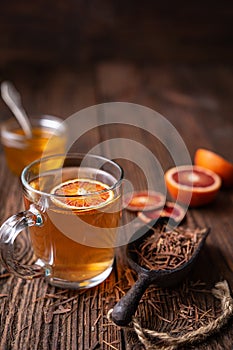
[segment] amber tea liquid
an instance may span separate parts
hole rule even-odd
[[[67,127],[63,120],[57,117],[48,115],[43,115],[36,118],[30,118],[32,129],[32,137],[27,138],[15,119],[10,119],[1,124],[0,130],[1,142],[3,146],[6,159],[9,169],[15,174],[19,176],[24,168],[33,161],[42,157],[55,154],[60,154],[65,153],[67,136]]]
[[[8,165],[12,172],[19,176],[23,168],[36,159],[39,159],[42,155],[49,140],[52,139],[49,143],[49,147],[46,154],[48,155],[50,154],[63,153],[65,148],[65,138],[60,136],[54,135],[51,131],[41,128],[37,127],[32,129],[32,138],[28,139],[25,139],[23,143],[7,142],[3,145]],[[23,131],[19,129],[14,131],[15,135],[23,136]]]
[[[74,209],[71,210],[55,199],[49,197],[44,200],[38,195],[37,199],[35,193],[28,191],[24,194],[26,209],[38,201],[38,205],[44,205],[43,222],[45,223],[40,227],[30,227],[30,234],[33,247],[35,254],[44,264],[50,279],[54,279],[54,285],[58,279],[77,282],[80,288],[84,287],[88,283],[90,287],[90,279],[95,284],[95,278],[102,274],[107,276],[111,271],[114,258],[114,246],[116,238],[116,231],[119,224],[121,203],[120,194],[110,189],[111,194],[110,199],[106,204],[90,208]],[[106,172],[89,168],[81,168],[74,167],[70,168],[63,168],[61,177],[60,171],[51,171],[46,173],[30,182],[30,186],[34,189],[49,193],[59,184],[79,177],[88,181],[97,178],[99,183],[110,187],[116,180]]]

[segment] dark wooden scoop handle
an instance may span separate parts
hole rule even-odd
[[[111,317],[112,317],[113,322],[119,326],[125,326],[129,324],[132,319],[132,317],[136,311],[141,298],[146,290],[150,283],[150,279],[148,275],[142,274],[141,274],[136,282],[131,289],[127,292],[125,296],[121,298],[119,302],[114,306]]]

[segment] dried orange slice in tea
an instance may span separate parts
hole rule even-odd
[[[185,215],[185,211],[183,207],[176,203],[171,202],[167,201],[164,207],[160,209],[150,211],[138,212],[137,216],[145,223],[148,223],[153,220],[157,220],[160,217],[170,217],[176,221],[178,223],[179,223],[184,219]]]
[[[123,199],[124,207],[131,211],[136,211],[149,210],[158,209],[164,206],[166,199],[164,195],[162,193],[154,191],[149,190],[147,191],[137,191],[130,193],[125,194]]]
[[[195,165],[201,166],[210,170],[211,170],[220,176],[223,182],[223,185],[227,187],[233,186],[233,164],[228,161],[219,155],[209,150],[200,148],[196,152],[194,157],[194,161]]]
[[[56,205],[64,208],[75,209],[89,209],[98,208],[106,204],[113,199],[114,195],[113,191],[111,190],[109,186],[101,182],[95,180],[89,179],[79,179],[75,179],[69,180],[60,184],[54,188],[50,193],[56,195],[56,197],[53,197],[53,201]]]
[[[172,197],[185,205],[189,205],[193,207],[204,205],[213,201],[220,188],[221,184],[221,179],[217,174],[212,171],[202,167],[196,166],[191,166],[182,166],[174,167],[168,170],[165,174],[165,181],[169,192]]]

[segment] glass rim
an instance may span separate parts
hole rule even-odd
[[[24,142],[31,139],[27,138],[24,134],[21,135],[14,132],[16,128],[20,129],[20,126],[17,121],[14,117],[12,117],[1,123],[0,127],[1,135],[2,140],[7,139],[20,141]],[[32,122],[32,126],[40,126],[40,124],[43,128],[43,121],[48,121],[51,123],[44,127],[56,131],[58,130],[57,127],[62,125],[65,121],[65,120],[57,116],[47,114],[43,114],[41,115],[36,115],[32,117],[30,117],[30,121]],[[56,126],[51,124],[56,123]],[[60,130],[59,135],[63,130]],[[64,131],[66,129],[64,125]],[[13,129],[10,128],[12,127]]]
[[[56,154],[43,157],[32,162],[24,168],[21,174],[21,181],[24,188],[37,194],[44,196],[55,198],[83,198],[88,197],[95,196],[112,191],[118,187],[122,183],[124,175],[124,171],[122,167],[115,161],[110,159],[103,156],[97,155],[91,153],[84,154],[86,153],[77,153],[73,153],[61,154]],[[115,166],[120,171],[120,175],[114,184],[103,190],[90,193],[70,195],[50,193],[39,190],[37,190],[31,186],[26,179],[26,175],[32,167],[38,164],[39,166],[43,162],[49,161],[56,158],[64,158],[64,160],[69,158],[71,159],[80,158],[84,159],[86,157],[93,158],[101,160],[107,163],[107,162]],[[62,167],[55,169],[57,170],[62,169]],[[40,172],[38,172],[39,177]]]

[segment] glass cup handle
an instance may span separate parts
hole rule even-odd
[[[37,265],[24,265],[20,263],[15,259],[14,254],[14,244],[15,240],[20,233],[26,228],[30,226],[39,226],[43,225],[43,219],[39,211],[34,207],[32,205],[28,211],[24,211],[12,216],[5,221],[0,228],[0,259],[8,271],[19,277],[26,279],[32,279],[44,275],[44,269]]]

